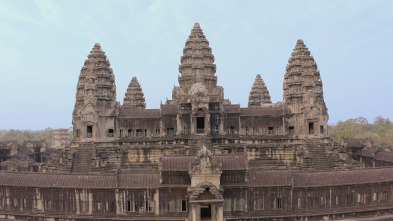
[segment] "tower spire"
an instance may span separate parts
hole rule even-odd
[[[253,84],[252,88],[250,92],[249,98],[248,107],[258,107],[265,103],[271,103],[271,98],[269,94],[269,92],[260,74],[258,74]]]
[[[123,101],[123,105],[126,105],[131,106],[137,109],[145,109],[146,107],[145,99],[144,94],[140,85],[136,77],[132,77],[132,79],[128,87]]]
[[[74,139],[85,141],[91,141],[95,139],[101,139],[101,134],[106,134],[108,129],[114,129],[114,118],[118,104],[116,100],[116,91],[115,78],[110,63],[101,47],[99,43],[95,43],[94,46],[87,57],[81,70],[77,86],[76,99],[73,115],[73,123]],[[104,127],[101,122],[106,122]]]
[[[304,97],[305,94],[312,92],[315,96],[316,102],[324,102],[323,93],[322,82],[318,68],[316,63],[313,57],[308,49],[304,43],[303,40],[299,39],[289,59],[284,78],[283,90],[284,90],[283,96],[284,102],[290,103],[294,100],[300,97]]]
[[[215,75],[216,70],[216,66],[214,63],[214,57],[212,53],[212,49],[209,47],[209,43],[204,34],[199,24],[200,23],[195,23],[187,40],[184,47],[183,51],[183,55],[181,58],[181,63],[179,66],[179,71],[181,74],[178,79],[180,88],[182,88],[184,92],[188,93],[193,84],[200,83],[204,85],[211,95],[214,88],[217,84],[217,78]]]
[[[89,103],[99,110],[104,114],[104,110],[108,107],[114,107],[116,104],[116,90],[115,79],[112,68],[110,67],[110,63],[101,47],[99,43],[95,43],[87,58],[84,63],[84,65],[81,70],[77,86],[76,101],[74,111],[75,114],[79,111],[83,109],[85,105]]]

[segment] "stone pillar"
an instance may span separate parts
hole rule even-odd
[[[76,210],[76,214],[78,214],[79,216],[80,212],[80,199],[79,201],[80,197],[79,192],[78,190],[75,190],[75,198]]]
[[[175,134],[178,136],[182,134],[183,130],[183,128],[181,122],[180,116],[181,115],[177,114],[176,119],[177,124],[176,124],[177,126]]]
[[[39,211],[44,211],[43,204],[41,197],[40,189],[36,188],[35,201],[36,199],[36,205],[35,209]],[[7,199],[9,200],[9,198]],[[9,203],[9,201],[7,202]]]
[[[121,196],[121,192],[120,194],[119,189],[117,189],[115,190],[115,194],[116,210],[116,214],[122,214],[122,210],[123,212],[122,208],[123,200]]]
[[[222,221],[223,219],[223,204],[216,204],[216,220],[218,221]]]
[[[154,211],[155,215],[159,215],[159,191],[157,187],[156,192],[153,197],[154,199]]]
[[[93,210],[93,195],[90,191],[86,190],[88,199],[88,205],[89,203],[88,208],[88,214],[92,214]]]
[[[197,221],[197,209],[196,205],[192,205],[191,217],[191,221]]]
[[[218,221],[218,219],[216,217],[217,212],[216,211],[216,207],[217,209],[216,204],[211,204],[211,221]]]

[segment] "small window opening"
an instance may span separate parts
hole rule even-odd
[[[127,201],[127,211],[130,212],[131,212],[131,201]]]
[[[276,198],[275,200],[274,209],[282,209],[282,198]]]
[[[323,134],[324,132],[324,126],[322,125],[320,125],[320,134]]]
[[[204,129],[205,127],[204,122],[205,124],[205,118],[203,117],[197,117],[197,133],[204,133]]]
[[[144,133],[143,129],[136,129],[136,137],[141,137],[145,134]]]
[[[309,134],[314,134],[314,123],[309,123]]]
[[[174,128],[167,128],[167,135],[174,135]]]
[[[123,131],[124,130],[120,129],[120,137],[123,137]]]
[[[291,126],[289,128],[289,134],[292,135],[294,134],[294,128],[295,127]]]
[[[181,211],[183,212],[187,212],[187,201],[186,200],[182,200],[182,204]]]
[[[108,129],[108,137],[114,137],[114,129]]]
[[[145,201],[145,211],[148,212],[152,212],[153,210],[153,203],[155,202],[149,201]]]
[[[211,204],[207,205],[202,205],[200,206],[201,210],[201,219],[211,219]]]
[[[160,135],[160,129],[155,129],[155,135]]]
[[[249,131],[248,127],[245,127],[244,132],[245,130],[245,135],[249,135]]]
[[[133,137],[133,130],[132,129],[128,129],[128,137]]]
[[[92,126],[87,126],[87,138],[92,138]]]
[[[184,125],[186,126],[183,126],[183,134],[189,134],[190,132],[190,127],[188,125]]]
[[[273,127],[268,127],[268,133],[269,135],[273,134]]]

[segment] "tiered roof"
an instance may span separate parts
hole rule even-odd
[[[109,106],[114,106],[116,102],[116,92],[115,79],[112,68],[110,67],[110,63],[101,47],[99,43],[96,43],[85,61],[80,74],[77,86],[76,101],[75,106],[75,110],[81,110],[87,103],[91,103],[97,107],[101,107],[105,109]]]
[[[133,77],[128,87],[123,101],[123,105],[131,106],[136,109],[145,109],[146,107],[145,99],[144,94],[140,85],[136,77]]]
[[[199,23],[195,23],[193,28],[185,44],[183,51],[183,55],[181,58],[181,63],[179,66],[179,71],[181,75],[178,80],[181,88],[186,92],[188,92],[193,84],[197,83],[201,83],[205,85],[207,89],[210,93],[217,83],[217,78],[215,75],[216,70],[216,66],[214,63],[214,57],[212,53],[212,49],[209,47],[209,43],[200,27]]]
[[[319,71],[318,71],[316,62],[315,62],[313,57],[308,49],[302,40],[297,40],[296,45],[289,59],[285,74],[283,87],[284,91],[283,98],[284,96],[284,101],[288,102],[289,100],[298,98],[302,98],[304,94],[311,90],[315,95],[317,101],[323,101],[323,95],[322,82]]]
[[[252,88],[250,92],[249,98],[248,107],[259,107],[263,105],[261,104],[267,103],[271,103],[271,98],[268,90],[260,74],[258,74],[253,84]]]

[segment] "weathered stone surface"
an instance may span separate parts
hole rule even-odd
[[[71,140],[70,134],[68,129],[55,129],[54,132],[52,139],[51,146],[51,148],[58,149],[63,149],[70,144]]]

